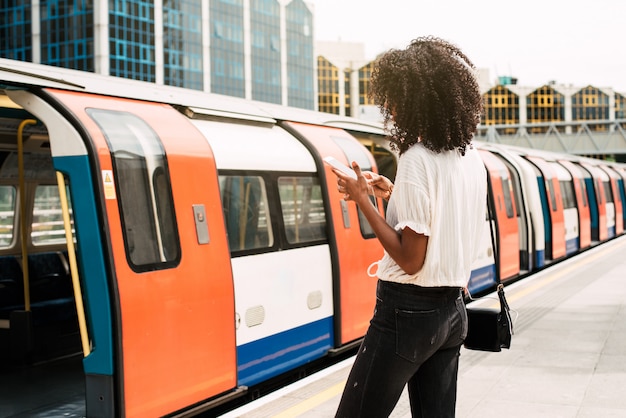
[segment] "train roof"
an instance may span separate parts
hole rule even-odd
[[[343,129],[379,135],[385,135],[382,125],[353,118],[326,113],[250,100],[178,87],[161,85],[153,83],[39,64],[0,58],[0,89],[33,88],[31,87],[52,88],[170,104],[176,107],[190,118],[216,117],[274,123],[280,120],[286,120],[328,126],[335,126]]]

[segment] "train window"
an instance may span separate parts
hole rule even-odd
[[[375,238],[375,234],[373,229],[359,207],[357,205],[357,210],[360,228],[361,233],[363,238],[367,239],[371,238]],[[378,201],[372,196],[370,196],[370,201],[376,206]],[[385,210],[386,212],[386,207]]]
[[[180,258],[180,246],[166,155],[160,139],[147,123],[138,117],[127,112],[87,108],[87,112],[100,127],[111,150],[116,188],[118,192],[118,202],[124,237],[127,258],[132,269],[137,272],[168,268],[177,265]]]
[[[0,185],[0,247],[6,247],[10,246],[13,240],[16,203],[16,191],[14,186]]]
[[[573,187],[573,183],[570,181],[563,180],[565,181],[559,181],[561,190],[564,209],[568,209],[577,207],[576,206],[575,193]]]
[[[66,244],[66,239],[58,185],[38,185],[35,190],[31,234],[31,240],[34,245],[43,245]],[[71,201],[69,193],[69,187],[66,191],[70,208],[70,221],[73,225],[71,205]]]
[[[546,187],[551,203],[552,212],[553,211],[557,211],[557,204],[555,191],[552,179],[548,178],[545,179]]]
[[[512,186],[510,180],[507,178],[502,178],[502,185],[504,197],[504,201],[506,210],[507,218],[512,218],[516,215],[513,208],[512,191]]]
[[[228,237],[229,247],[231,252],[271,247],[274,241],[272,231],[270,217],[268,212],[267,195],[264,180],[260,177],[254,176],[220,175],[219,180],[223,209]]]
[[[313,177],[280,177],[278,180],[278,186],[281,204],[283,220],[287,241],[291,244],[295,244],[322,240],[327,238],[326,231],[326,220],[323,203],[321,189],[318,179]]]
[[[606,199],[607,204],[608,203],[612,203],[614,201],[613,197],[612,188],[610,182],[611,181],[603,181]]]

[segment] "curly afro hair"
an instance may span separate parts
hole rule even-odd
[[[390,128],[391,147],[402,153],[417,142],[421,142],[427,148],[437,153],[456,149],[463,155],[471,141],[478,125],[482,108],[482,100],[474,72],[475,67],[469,59],[458,47],[436,37],[422,37],[412,41],[405,50],[391,49],[377,59],[372,75],[370,95],[375,103],[380,106],[385,125]]]

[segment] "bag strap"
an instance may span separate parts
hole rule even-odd
[[[507,319],[508,325],[510,329],[511,334],[514,334],[513,327],[513,321],[510,314],[510,308],[506,299],[503,284],[498,284],[497,291],[500,303],[501,311],[501,315],[504,315]]]

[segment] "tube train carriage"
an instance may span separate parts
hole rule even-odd
[[[0,406],[7,415],[41,411],[73,404],[88,416],[156,416],[199,413],[245,393],[249,388],[322,357],[356,346],[365,332],[374,305],[376,280],[366,274],[369,265],[382,256],[382,249],[353,202],[343,202],[330,168],[322,163],[325,155],[394,177],[395,161],[380,127],[345,118],[144,83],[0,59],[0,372],[5,383]],[[481,259],[477,260],[468,288],[475,296],[623,233],[625,166],[570,156],[478,143],[489,178],[488,218]],[[384,215],[384,201],[375,202]]]

